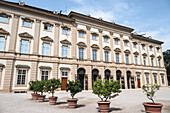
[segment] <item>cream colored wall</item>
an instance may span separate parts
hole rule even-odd
[[[3,90],[4,82],[5,73],[6,69],[4,67],[2,70],[2,75],[0,80],[1,80],[0,84],[1,82],[0,86],[0,90]],[[0,59],[0,63],[1,63],[5,65],[6,65],[6,60],[2,59]]]

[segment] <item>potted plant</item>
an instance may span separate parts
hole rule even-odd
[[[81,86],[80,81],[76,80],[74,81],[69,81],[66,85],[67,91],[66,89],[67,93],[69,90],[72,98],[71,99],[67,99],[68,105],[68,107],[73,109],[76,108],[78,99],[73,97],[78,93],[82,91],[82,90]]]
[[[103,113],[107,113],[109,112],[110,104],[112,102],[108,101],[108,100],[112,98],[114,98],[119,95],[120,91],[121,93],[120,87],[121,89],[121,86],[119,82],[120,81],[115,81],[111,80],[110,82],[106,79],[100,80],[96,79],[98,80],[94,82],[93,85],[93,93],[97,95],[98,95],[98,97],[102,100],[97,102],[99,107],[100,112]]]
[[[43,102],[45,98],[46,95],[43,95],[45,83],[47,81],[42,80],[44,81],[38,81],[37,87],[38,91],[39,93],[40,91],[40,94],[38,98],[39,102]]]
[[[30,81],[29,84],[29,90],[34,92],[35,93],[31,93],[32,97],[32,99],[37,100],[39,96],[39,94],[37,92],[38,89],[37,88],[38,81]]]
[[[156,92],[157,91],[160,89],[160,85],[154,84],[156,85],[152,85],[146,84],[148,85],[143,85],[142,90],[143,88],[143,91],[146,95],[148,99],[152,101],[153,102],[144,102],[143,104],[145,108],[145,111],[151,113],[161,113],[161,110],[163,105],[159,103],[155,103],[154,99],[153,99]]]
[[[49,97],[49,101],[50,105],[55,105],[58,97],[54,97],[54,94],[56,89],[61,87],[62,84],[59,79],[52,78],[54,79],[51,79],[45,82],[45,91],[51,93],[52,93],[52,97]]]

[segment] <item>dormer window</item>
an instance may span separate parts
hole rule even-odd
[[[83,32],[79,32],[79,37],[84,37],[84,33]]]

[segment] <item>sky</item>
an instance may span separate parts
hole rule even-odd
[[[90,14],[92,18],[93,17],[98,18],[102,17],[102,19],[111,22],[115,21],[114,22],[120,25],[126,26],[134,29],[134,32],[136,32],[139,34],[147,34],[144,36],[150,36],[154,39],[159,40],[164,42],[165,43],[161,46],[163,47],[163,51],[165,51],[170,48],[170,0],[22,0],[26,3],[25,4],[44,9],[53,11],[54,10],[62,11],[63,14],[69,14],[70,11],[74,11],[79,13],[86,14],[84,15]],[[6,1],[15,2],[19,2],[19,0],[8,0]]]

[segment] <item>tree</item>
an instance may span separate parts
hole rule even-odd
[[[167,71],[167,75],[168,79],[169,82],[168,82],[170,86],[170,49],[164,52],[163,53],[164,61],[165,67]]]

